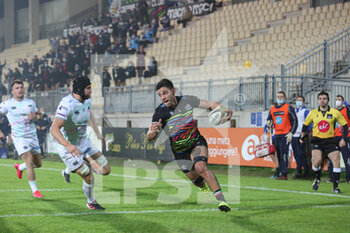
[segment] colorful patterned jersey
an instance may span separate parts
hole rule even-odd
[[[200,99],[194,96],[176,96],[178,105],[175,107],[167,107],[163,104],[159,105],[156,110],[152,118],[152,122],[159,122],[160,119],[162,119],[162,127],[165,131],[165,132],[169,137],[173,151],[176,152],[180,152],[185,151],[191,148],[194,143],[199,139],[200,133],[198,130],[197,125],[193,117],[193,108],[199,107],[200,103]]]

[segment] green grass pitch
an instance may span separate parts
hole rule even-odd
[[[179,180],[145,179],[141,177],[150,176],[143,170],[137,170],[137,177],[125,177],[121,162],[113,163],[111,175],[103,177],[102,195],[109,196],[112,202],[103,204],[105,211],[91,211],[86,206],[86,200],[82,190],[82,179],[75,174],[71,174],[71,184],[65,183],[60,173],[65,165],[57,160],[43,159],[43,167],[36,170],[38,187],[44,196],[41,200],[33,198],[24,172],[22,181],[17,178],[13,165],[16,161],[3,158],[0,162],[0,232],[126,232],[177,232],[181,233],[188,232],[270,232],[347,232],[350,228],[348,217],[350,209],[350,185],[343,182],[339,186],[343,194],[332,194],[332,184],[322,182],[318,192],[311,191],[312,180],[297,180],[279,181],[269,179],[267,169],[261,169],[241,168],[241,176],[233,178],[239,181],[239,187],[228,188],[227,184],[231,178],[227,174],[227,170],[212,166],[223,188],[224,193],[235,192],[239,194],[239,203],[230,204],[232,211],[228,213],[223,213],[216,210],[217,203],[198,204],[198,189],[184,180],[182,172],[178,172]],[[166,204],[159,202],[160,193],[174,195],[178,193],[182,186],[190,189],[190,197],[180,203]],[[136,204],[126,204],[129,193],[124,190],[125,185],[130,186],[144,185],[145,187],[136,189]],[[211,193],[207,193],[204,197],[211,201],[215,200]],[[116,193],[120,193],[120,199],[116,198]],[[162,176],[160,170],[157,175]],[[103,202],[100,196],[99,203]]]

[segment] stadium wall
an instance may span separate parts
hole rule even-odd
[[[117,113],[113,114],[105,114],[105,118],[109,121],[112,127],[127,127],[127,121],[131,121],[131,127],[140,128],[144,128],[144,127],[148,128],[150,124],[152,119],[153,113]],[[235,111],[231,119],[235,120],[237,128],[263,127],[266,121],[267,115],[267,111],[263,112],[256,110],[258,111],[243,111],[239,112]],[[204,128],[212,127],[208,121],[208,112],[206,111],[195,109],[194,114],[195,117],[198,121],[198,126]],[[230,122],[225,123],[219,126],[221,128],[230,128]],[[256,118],[255,124],[251,124],[252,118],[255,114]],[[261,118],[261,123],[257,121]]]

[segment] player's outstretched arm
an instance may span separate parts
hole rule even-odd
[[[65,139],[60,130],[63,126],[64,122],[64,120],[57,118],[55,118],[51,128],[51,132],[52,136],[56,139],[56,141],[62,145],[66,148],[67,152],[75,156],[81,156],[81,153],[79,149],[75,146],[71,144]]]
[[[89,126],[91,126],[97,137],[101,142],[104,147],[106,144],[105,139],[99,130],[95,120],[94,115],[91,110],[90,114],[90,118],[88,124],[89,122]]]
[[[216,102],[207,101],[207,100],[202,99],[201,98],[199,107],[203,109],[213,110],[218,107],[219,107],[223,108],[226,116],[221,118],[225,121],[227,121],[231,119],[233,113],[232,110],[224,106],[223,106]]]

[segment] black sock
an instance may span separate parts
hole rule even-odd
[[[223,193],[221,189],[218,190],[214,192],[214,196],[216,197],[217,201],[220,201],[218,202],[222,201],[226,202],[225,198],[224,197]]]
[[[281,169],[277,168],[276,169],[275,175],[278,176],[279,176],[280,170]]]
[[[341,174],[337,172],[333,172],[333,188],[337,188],[339,183],[340,175]]]
[[[321,179],[321,170],[317,171],[314,171],[315,175],[317,179]]]

